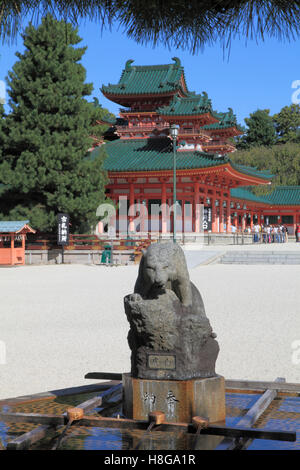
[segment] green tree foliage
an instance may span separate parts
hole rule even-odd
[[[276,144],[276,134],[273,120],[269,113],[271,112],[268,109],[262,110],[259,109],[253,113],[251,113],[249,118],[245,118],[245,122],[248,128],[245,134],[241,138],[237,139],[237,149],[248,149],[255,146],[270,146]]]
[[[4,109],[3,104],[0,103],[0,159],[1,157],[4,144]]]
[[[99,102],[98,98],[94,97],[93,100],[93,105],[95,106],[97,114],[97,118],[93,127],[92,132],[93,137],[97,139],[101,142],[103,139],[105,132],[115,123],[116,119],[115,115],[111,113],[105,108],[103,108],[101,104]]]
[[[13,37],[21,28],[23,18],[42,15],[55,11],[58,17],[70,20],[75,24],[82,19],[88,18],[97,21],[103,26],[118,22],[124,29],[129,37],[141,43],[151,43],[155,45],[160,42],[170,47],[181,48],[187,48],[193,52],[207,44],[211,44],[220,40],[225,47],[229,47],[232,37],[242,37],[260,39],[267,37],[273,37],[290,40],[299,36],[300,10],[299,0],[191,0],[187,1],[177,0],[67,0],[2,0],[0,6],[0,37],[5,38]]]
[[[279,113],[274,115],[273,118],[275,125],[276,131],[278,136],[278,140],[280,143],[295,142],[300,142],[300,108],[299,104],[291,104],[293,105],[283,107]]]
[[[43,231],[55,230],[57,212],[65,212],[70,214],[73,231],[87,231],[96,221],[96,209],[104,199],[104,188],[107,176],[102,170],[102,165],[105,154],[104,149],[94,162],[85,157],[92,143],[90,136],[93,123],[100,117],[98,109],[84,98],[92,93],[92,84],[85,84],[86,73],[84,67],[79,63],[86,48],[75,47],[81,40],[71,24],[56,20],[48,14],[42,21],[40,26],[36,28],[31,24],[27,27],[23,36],[25,48],[24,54],[16,53],[18,59],[8,77],[8,92],[11,111],[5,119],[5,143],[0,164],[0,183],[10,186],[0,204],[0,216],[7,219],[29,219],[33,227]]]
[[[269,147],[257,146],[250,149],[234,152],[230,157],[233,162],[254,167],[260,170],[270,170],[275,176],[272,182],[272,188],[279,185],[300,185],[300,144],[292,143],[288,143],[283,145],[276,145]],[[258,187],[253,191],[259,194],[264,193],[267,188]]]

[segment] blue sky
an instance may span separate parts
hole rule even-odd
[[[226,111],[228,107],[232,107],[237,116],[239,123],[244,125],[244,118],[257,109],[270,109],[271,114],[279,112],[282,107],[292,103],[292,83],[300,78],[299,58],[300,40],[289,42],[280,42],[275,39],[268,39],[264,42],[260,41],[257,45],[255,41],[236,40],[232,42],[230,55],[224,54],[221,45],[217,44],[212,47],[205,47],[204,51],[193,55],[187,51],[176,49],[170,50],[162,45],[154,48],[150,45],[140,45],[127,38],[126,34],[115,26],[110,32],[108,28],[101,35],[101,29],[98,24],[87,21],[80,25],[79,32],[82,39],[81,45],[87,45],[87,50],[82,61],[87,73],[87,82],[92,82],[94,86],[93,96],[97,96],[101,104],[115,114],[118,113],[119,106],[105,99],[99,89],[102,84],[117,83],[125,63],[127,59],[134,59],[136,65],[172,63],[171,57],[175,56],[179,57],[184,67],[187,84],[189,89],[198,93],[206,91],[211,99],[215,110],[220,111]],[[23,50],[22,38],[18,36],[12,45],[5,44],[0,46],[0,80],[4,80],[8,72],[16,61],[15,52]]]

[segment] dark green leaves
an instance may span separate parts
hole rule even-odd
[[[123,27],[128,36],[141,43],[163,44],[177,48],[188,49],[194,52],[205,45],[220,41],[226,48],[235,36],[248,38],[263,39],[268,36],[291,40],[299,35],[300,11],[299,1],[295,0],[193,0],[186,1],[178,0],[55,0],[45,0],[41,1],[33,0],[2,0],[0,8],[0,37],[5,38],[14,37],[21,28],[22,19],[33,16],[36,21],[48,12],[55,13],[57,17],[67,19],[75,25],[83,19],[97,20],[100,26],[109,26],[115,22]],[[43,38],[44,48],[51,44],[51,36]],[[67,41],[72,40],[72,32],[66,30],[65,36]]]
[[[102,164],[106,154],[102,151],[94,162],[86,158],[87,152],[92,144],[91,136],[94,124],[102,112],[84,98],[92,93],[93,85],[85,83],[86,71],[79,62],[86,48],[73,48],[81,41],[72,26],[47,15],[37,29],[30,25],[26,30],[24,36],[25,52],[17,55],[19,59],[9,74],[8,87],[9,102],[12,111],[0,123],[0,143],[3,135],[2,156],[0,160],[0,183],[8,186],[6,193],[1,197],[0,208],[1,216],[7,218],[28,218],[34,228],[44,231],[54,230],[56,225],[56,213],[65,212],[70,214],[73,231],[90,229],[96,222],[96,209],[104,199],[104,191],[106,176],[102,169]]]

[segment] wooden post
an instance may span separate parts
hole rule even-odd
[[[18,437],[7,443],[7,450],[23,450],[28,449],[31,445],[40,440],[44,438],[47,434],[47,433],[51,428],[50,426],[46,425],[40,425],[34,429]]]
[[[14,241],[14,237],[15,237],[13,233],[10,234],[11,238],[11,263],[9,264],[14,265],[15,263],[15,252]]]
[[[251,231],[252,233],[253,225],[254,225],[253,222],[253,211],[250,207],[250,225]]]
[[[226,231],[227,233],[231,233],[232,232],[231,225],[231,214],[230,199],[227,199],[227,216],[226,227]]]
[[[217,228],[216,213],[216,208],[215,203],[216,199],[215,197],[216,195],[214,190],[212,197],[211,198],[212,216],[212,232],[215,233],[217,232]]]
[[[260,397],[242,418],[238,421],[237,426],[243,428],[247,428],[252,427],[263,413],[268,407],[277,395],[277,390],[273,390],[267,389],[264,394]],[[237,445],[242,447],[243,449],[248,447],[252,442],[253,439],[245,438],[238,444],[230,439],[225,439],[220,445],[220,450],[231,450],[236,449]],[[285,383],[285,378],[278,378],[274,381],[280,383]]]
[[[219,232],[222,233],[224,232],[224,213],[223,202],[224,200],[222,195],[219,202]]]
[[[25,239],[26,235],[24,233],[22,236],[22,265],[25,265]]]
[[[194,229],[195,233],[199,233],[200,231],[200,223],[201,225],[200,216],[199,197],[199,183],[200,182],[196,181],[194,183],[194,198],[193,202],[194,206],[193,214],[194,220]]]
[[[243,234],[245,232],[246,224],[246,216],[245,218],[243,213],[242,215],[242,230]]]

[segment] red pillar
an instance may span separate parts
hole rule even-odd
[[[15,237],[13,233],[10,234],[11,238],[11,265],[14,265],[15,263],[15,254],[14,241],[14,237]]]
[[[22,236],[22,264],[25,265],[25,239],[26,235],[24,233]]]
[[[231,214],[230,199],[227,199],[227,214],[226,227],[226,231],[227,233],[231,233],[232,229],[231,228]]]
[[[222,233],[224,232],[224,214],[223,201],[224,203],[223,195],[221,195],[219,203],[219,232]]]
[[[250,226],[252,232],[253,226],[253,211],[250,207]]]
[[[216,213],[216,205],[215,207],[216,196],[215,198],[216,195],[214,191],[213,194],[211,198],[212,216],[212,231],[213,233],[217,232],[217,228]]]
[[[238,231],[238,215],[236,216],[234,216],[234,224],[236,227]]]
[[[198,182],[194,182],[194,199],[193,203],[194,207],[193,214],[193,221],[194,231],[197,233],[201,232],[200,231],[200,216],[199,197],[199,182],[197,181]]]
[[[242,232],[244,232],[246,227],[246,217],[244,217],[244,213],[242,213]]]

